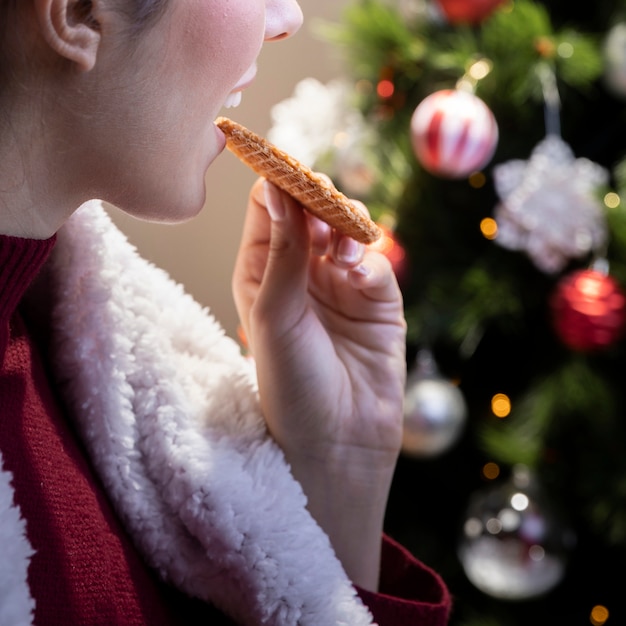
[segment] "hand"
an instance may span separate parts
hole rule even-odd
[[[402,408],[406,370],[405,355],[405,325],[401,295],[391,267],[386,257],[334,232],[323,223],[305,213],[297,202],[261,178],[252,189],[233,281],[235,301],[250,349],[257,365],[261,405],[269,430],[283,450],[294,474],[307,494],[309,510],[328,534],[336,552],[354,583],[371,590],[377,587],[381,533],[388,493],[401,442]]]

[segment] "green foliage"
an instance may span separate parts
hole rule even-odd
[[[514,412],[507,420],[486,423],[481,434],[485,451],[496,460],[507,465],[524,464],[535,469],[542,460],[543,450],[550,434],[558,429],[571,427],[576,415],[580,420],[588,420],[592,415],[596,427],[601,423],[610,425],[615,408],[610,387],[585,358],[578,357],[565,361],[552,370],[541,371],[541,375],[527,390],[521,398],[513,398]]]
[[[614,171],[614,175],[618,191],[623,197],[626,192],[626,157],[619,162],[615,166]]]
[[[404,19],[392,6],[377,0],[363,0],[345,8],[342,24],[319,24],[317,30],[319,34],[343,50],[355,76],[375,82],[380,78],[381,69],[392,66],[402,70],[415,80],[419,79],[419,67],[427,52],[426,39],[408,28]]]
[[[596,38],[570,29],[554,31],[546,8],[538,3],[517,0],[511,12],[497,12],[482,28],[481,49],[486,56],[494,61],[492,74],[486,82],[492,92],[506,95],[515,108],[524,105],[529,99],[539,104],[543,98],[543,67],[548,66],[560,82],[585,90],[602,72],[602,60]]]
[[[361,0],[347,6],[341,24],[321,24],[317,29],[320,34],[343,51],[351,74],[358,81],[365,80],[374,85],[384,76],[392,76],[398,89],[407,99],[403,106],[410,106],[429,93],[439,88],[453,87],[475,60],[485,58],[492,63],[492,74],[477,88],[480,94],[483,88],[496,97],[499,93],[516,107],[531,97],[541,100],[541,85],[535,67],[548,63],[560,80],[579,89],[586,89],[602,72],[602,55],[597,37],[569,28],[554,30],[544,5],[526,0],[516,0],[511,10],[495,12],[478,30],[466,26],[453,28],[446,24],[434,23],[423,19],[407,20],[389,3],[378,0]],[[364,107],[370,110],[376,107],[377,101],[372,92],[372,97],[365,100]]]
[[[616,547],[623,547],[626,543],[626,507],[624,503],[626,499],[626,480],[623,473],[615,475],[614,480],[605,485],[603,491],[589,500],[590,504],[587,512],[593,526],[603,533],[606,541],[610,545]]]
[[[459,341],[478,326],[488,324],[493,320],[501,320],[509,327],[520,321],[523,313],[523,306],[520,300],[516,285],[505,277],[494,276],[485,265],[476,265],[468,270],[463,277],[460,289],[462,303],[458,308],[458,313],[451,328],[451,337]]]

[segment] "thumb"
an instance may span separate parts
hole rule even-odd
[[[272,184],[265,180],[264,187],[264,197],[267,210],[271,220],[269,250],[267,262],[260,288],[256,305],[258,314],[279,314],[286,320],[299,318],[305,303],[304,295],[307,293],[310,238],[305,212],[295,200]]]

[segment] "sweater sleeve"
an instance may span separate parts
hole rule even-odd
[[[369,608],[378,626],[445,626],[448,622],[451,605],[451,600],[447,587],[439,575],[418,560],[407,550],[388,536],[384,536],[381,557],[381,572],[379,592],[375,593],[357,588],[360,597]]]

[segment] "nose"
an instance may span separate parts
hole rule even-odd
[[[276,41],[290,37],[299,30],[303,22],[303,14],[297,0],[267,0],[266,7],[265,34],[265,41]]]

